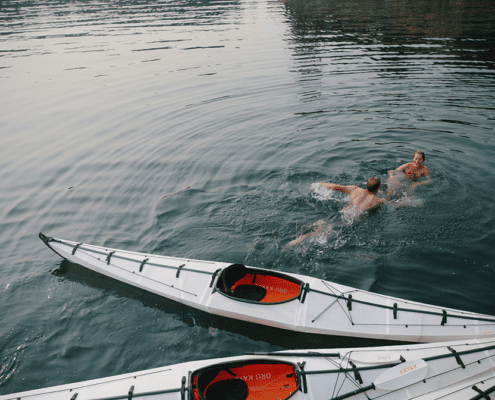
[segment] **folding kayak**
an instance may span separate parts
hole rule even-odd
[[[362,400],[369,399],[392,400],[405,399],[428,400],[467,400],[488,399],[490,393],[495,391],[495,338],[443,343],[434,343],[367,348],[277,352],[273,353],[263,353],[211,360],[195,361],[138,372],[8,395],[0,396],[0,400],[286,400],[336,400],[349,399]]]
[[[211,314],[302,333],[406,342],[433,342],[474,339],[495,336],[495,317],[415,302],[374,293],[307,276],[219,262],[193,260],[140,253],[91,245],[48,237],[40,233],[40,237],[46,245],[63,258],[104,275]]]

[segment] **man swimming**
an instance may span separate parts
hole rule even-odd
[[[384,203],[388,200],[379,197],[375,195],[379,189],[381,183],[379,178],[374,177],[367,180],[367,189],[365,190],[356,186],[350,185],[346,186],[330,183],[318,183],[323,187],[327,189],[340,191],[349,194],[350,205],[346,209],[354,208],[356,211],[361,212],[375,207],[382,203]]]
[[[330,190],[337,190],[349,194],[350,205],[343,210],[345,211],[350,211],[356,215],[376,207],[380,204],[384,203],[388,200],[379,197],[375,195],[379,189],[380,185],[380,178],[372,177],[367,182],[367,189],[365,190],[356,186],[350,185],[345,186],[332,183],[321,183],[315,184]],[[313,239],[320,240],[322,237],[326,237],[333,232],[333,228],[322,220],[315,223],[316,229],[293,240],[287,244],[288,248],[309,239]],[[314,185],[312,185],[312,190],[315,190]]]

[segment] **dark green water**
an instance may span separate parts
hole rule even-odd
[[[306,348],[316,344],[303,341],[289,343],[278,333],[208,318],[62,261],[39,241],[37,233],[99,245],[165,255],[238,263],[309,275],[378,293],[494,315],[495,155],[495,10],[492,2],[428,1],[266,1],[0,1],[0,251],[0,320],[0,395],[193,360],[290,347]],[[382,178],[381,196],[400,201],[357,219],[340,211],[347,205],[344,194],[310,193],[311,184],[322,181],[363,186],[370,175]],[[406,179],[399,189],[387,184],[388,171],[408,161],[416,149],[424,150],[432,181],[413,190]],[[319,228],[319,232],[295,248],[286,246],[292,239]]]

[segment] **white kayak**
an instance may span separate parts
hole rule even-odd
[[[446,400],[489,399],[488,394],[495,391],[495,338],[478,340],[351,349],[287,351],[271,353],[263,353],[211,360],[196,361],[83,382],[1,396],[0,400],[209,400],[328,400],[357,399],[403,400],[410,399],[426,400],[441,399]]]
[[[314,334],[408,342],[431,342],[473,339],[495,336],[495,317],[487,315],[434,306],[373,293],[327,281],[306,276],[219,262],[190,260],[107,248],[48,237],[40,233],[40,237],[46,245],[63,258],[104,275],[208,313],[297,332]]]

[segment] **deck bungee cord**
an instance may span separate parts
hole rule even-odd
[[[307,291],[337,298],[332,305],[339,300],[343,300],[346,302],[348,311],[352,311],[352,302],[372,306],[379,308],[387,309],[393,311],[394,320],[397,319],[397,315],[398,311],[440,316],[440,325],[445,325],[449,315],[446,310],[442,310],[442,313],[432,311],[403,308],[399,308],[395,302],[393,306],[385,305],[357,299],[354,299],[350,293],[348,297],[345,297],[345,294],[354,292],[357,293],[361,292],[357,289],[339,294],[324,292],[320,290],[314,289],[308,287]],[[487,318],[464,315],[461,314],[475,314],[462,311],[456,311],[455,312],[460,314],[450,314],[450,317],[454,318],[490,322],[495,323],[495,318]],[[328,282],[322,280],[321,282],[331,290]],[[328,306],[318,317],[328,310]],[[374,324],[357,324],[360,325],[376,325]],[[420,324],[422,325],[435,326],[431,324]],[[348,319],[352,319],[349,312]],[[407,300],[402,300],[403,302],[407,304]],[[462,326],[460,323],[455,326]],[[373,295],[380,296],[372,292]],[[487,324],[485,325],[489,326],[492,324]],[[317,317],[316,318],[312,321],[316,321]],[[425,307],[428,305],[421,305]]]
[[[74,249],[81,250],[85,250],[97,253],[108,257],[105,260],[108,264],[111,258],[118,258],[124,260],[135,262],[139,262],[138,260],[118,254],[116,255],[116,251],[109,251],[111,252],[100,250],[93,246],[85,245],[81,243],[77,243],[73,248],[72,255],[76,254],[75,253]],[[208,271],[171,266],[163,264],[152,263],[148,263],[145,258],[142,262],[149,265],[177,270],[182,269],[185,271],[195,272],[210,275],[214,273]],[[53,242],[60,243],[69,246],[73,246],[66,241],[65,241],[46,236],[41,233],[40,232],[39,236],[52,250],[58,254],[48,243]],[[152,257],[174,260],[179,260],[189,262],[194,262],[195,260],[177,258],[155,255]],[[119,253],[132,253],[127,251],[123,250],[119,250]],[[201,261],[205,263],[215,264],[215,262]],[[60,256],[65,259],[67,257]]]
[[[480,389],[475,385],[474,385],[470,388],[479,394],[469,399],[470,400],[482,400],[480,399],[490,400],[490,397],[488,397],[488,394],[495,392],[495,385],[493,386],[492,386],[484,391]],[[483,381],[480,381],[480,383],[483,383]]]
[[[346,292],[341,292],[336,289],[332,288],[331,285],[324,281],[320,281],[333,293],[331,294],[337,298],[315,317],[311,322],[313,323],[317,320],[336,303],[338,304],[344,313],[351,323],[353,326],[354,324],[350,312],[352,309],[352,297],[351,292],[356,292],[359,290],[354,290]],[[347,312],[339,301],[342,299],[347,301],[347,308],[349,312]],[[345,298],[345,294],[348,294],[348,299]],[[308,284],[308,291],[312,291],[311,290]],[[338,295],[333,292],[335,291],[340,293]]]
[[[141,275],[141,279],[142,278],[155,282],[159,284],[176,290],[182,292],[192,295],[197,297],[197,294],[181,289],[157,280],[146,276],[145,275]],[[128,272],[126,269],[112,263],[111,264],[110,257],[114,255],[109,253],[109,257],[105,260],[108,263],[106,264],[111,266],[122,270]],[[88,253],[83,253],[87,256],[93,258],[93,259],[101,261],[100,259]],[[180,267],[177,268],[168,266],[160,265],[161,266],[165,268],[169,268],[178,269],[178,271],[180,271]],[[136,260],[128,259],[129,258],[114,256],[122,259],[126,259],[131,261],[135,261]],[[88,250],[89,252],[89,249],[81,248],[80,247],[79,251]],[[152,265],[152,263],[149,264]]]

